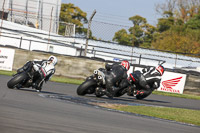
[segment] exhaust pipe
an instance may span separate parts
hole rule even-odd
[[[98,76],[98,79],[102,79],[102,76]]]
[[[97,75],[98,74],[98,70],[94,70],[94,74]]]

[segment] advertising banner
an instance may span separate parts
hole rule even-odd
[[[160,86],[158,89],[158,91],[162,91],[167,92],[176,93],[183,94],[183,92],[186,80],[186,74],[183,74],[171,72],[165,72],[163,75]]]
[[[0,48],[0,70],[3,70],[12,71],[12,69],[14,58],[15,50],[6,48]]]
[[[184,89],[186,80],[186,74],[183,74],[171,72],[165,71],[162,77],[161,84],[160,82],[160,87],[156,90],[165,92],[176,93],[183,94]],[[136,67],[135,70],[140,70],[141,72],[142,68]]]

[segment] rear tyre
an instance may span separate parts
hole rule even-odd
[[[23,80],[27,78],[27,74],[24,72],[19,74],[18,74],[13,77],[9,82],[8,80],[7,87],[11,89],[12,89],[22,82]]]
[[[145,98],[151,94],[153,92],[150,93],[141,95],[137,95],[136,98],[136,99],[141,100]]]
[[[115,97],[119,97],[125,94],[126,92],[123,91],[125,90],[121,90],[117,92],[116,92],[114,96]]]
[[[95,80],[93,79],[89,79],[91,80],[87,80],[80,85],[77,89],[77,94],[83,96],[86,94],[91,94],[95,92],[95,89],[97,85]]]

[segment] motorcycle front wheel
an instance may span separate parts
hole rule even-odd
[[[77,94],[83,96],[87,94],[91,94],[95,92],[95,89],[97,85],[95,80],[93,79],[89,79],[91,80],[87,80],[80,85],[77,89]]]
[[[24,72],[21,73],[16,75],[12,78],[12,79],[8,81],[7,86],[8,88],[12,89],[19,84],[24,80],[27,78],[27,74]]]

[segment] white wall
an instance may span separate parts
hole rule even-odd
[[[48,41],[49,36],[48,33],[48,32],[33,28],[21,25],[7,21],[3,21],[3,27],[6,28],[14,30],[16,30],[17,31],[4,30],[6,29],[1,30],[0,42],[1,45],[8,45],[13,46],[24,49],[29,50],[36,50],[45,51],[49,52],[49,47],[52,46],[53,46],[53,51],[50,52],[66,55],[76,56],[77,51],[75,47],[70,43],[66,43],[71,41],[72,43],[73,39],[68,39],[58,35],[51,33],[50,39],[58,40],[62,40],[62,42],[65,42],[65,45],[69,45],[67,46],[59,46],[58,43],[50,41]],[[36,32],[34,33],[26,33],[28,32]],[[37,33],[42,33],[40,34],[35,34]],[[23,31],[23,33],[21,32],[18,31]],[[0,22],[1,24],[1,19]]]

